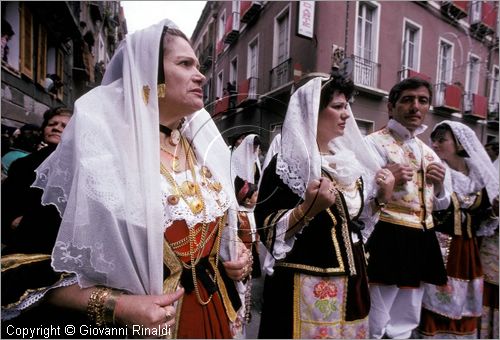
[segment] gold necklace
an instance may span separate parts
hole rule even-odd
[[[160,171],[177,193],[186,203],[195,214],[203,212],[205,221],[207,217],[205,205],[201,191],[196,181],[196,172],[194,168],[194,152],[189,146],[186,139],[181,136],[180,140],[185,151],[188,165],[191,172],[194,185],[194,191],[199,201],[199,205],[190,204],[177,184],[174,178],[160,161]],[[186,269],[191,269],[194,288],[198,302],[202,305],[207,305],[211,301],[213,294],[210,294],[208,300],[204,301],[202,300],[197,282],[196,266],[199,262],[203,253],[203,249],[207,242],[207,235],[209,227],[209,224],[203,222],[201,227],[202,229],[200,243],[203,246],[196,245],[195,235],[198,233],[192,228],[188,228],[189,246],[190,263],[189,265],[181,261],[183,265]],[[218,274],[218,263],[220,247],[220,239],[222,224],[220,222],[214,227],[218,229],[217,233],[216,250],[215,277],[213,281],[215,285]],[[195,259],[195,251],[199,252],[198,253]],[[204,178],[204,174],[202,171],[202,175]]]

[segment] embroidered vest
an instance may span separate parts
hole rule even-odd
[[[402,185],[395,185],[393,194],[388,204],[381,210],[380,217],[380,221],[384,221],[392,224],[421,229],[428,229],[433,228],[432,212],[433,208],[434,186],[430,183],[426,183],[425,178],[425,174],[428,164],[439,160],[430,148],[417,138],[416,139],[421,152],[421,160],[417,159],[413,151],[386,128],[376,132],[371,135],[378,146],[383,149],[389,163],[391,162],[410,165],[413,169],[413,175],[412,180]]]

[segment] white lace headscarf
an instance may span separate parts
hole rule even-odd
[[[281,147],[278,153],[276,172],[287,186],[303,199],[307,185],[312,180],[321,178],[321,166],[328,166],[327,162],[322,162],[316,138],[321,92],[321,83],[329,78],[315,77],[302,86],[291,96],[282,130]],[[349,106],[348,107],[350,117],[347,121],[343,136],[338,137],[329,142],[329,147],[336,152],[328,162],[333,161],[337,164],[337,174],[341,174],[343,179],[352,183],[362,175],[366,186],[374,187],[373,179],[375,173],[380,167],[371,156],[371,152],[364,140]]]
[[[165,26],[177,28],[170,20],[164,20],[157,24],[126,36],[109,64],[103,80],[103,85],[96,88],[76,101],[73,117],[63,133],[61,142],[56,150],[37,168],[37,179],[33,185],[44,190],[42,204],[54,204],[61,215],[62,221],[52,256],[52,266],[57,271],[76,273],[80,287],[99,285],[122,289],[135,294],[161,294],[163,279],[163,212],[160,189],[159,116],[157,93],[159,51],[162,32]],[[206,164],[222,184],[228,197],[235,203],[230,176],[230,153],[210,116],[204,109],[188,116],[182,132],[194,147],[199,164]],[[227,241],[222,251],[228,260],[235,251]],[[234,240],[235,228],[226,228],[225,240]],[[229,223],[236,223],[233,215]]]
[[[255,166],[261,175],[262,173],[260,161],[258,154],[258,149],[254,149],[254,141],[255,137],[259,137],[255,134],[248,134],[244,139],[237,148],[233,151],[231,156],[232,174],[233,179],[237,176],[246,181],[250,183],[255,184]]]
[[[474,172],[480,175],[482,183],[481,184],[485,187],[491,203],[499,194],[499,186],[498,173],[493,165],[482,144],[477,137],[474,131],[463,123],[447,120],[445,120],[435,125],[434,130],[440,125],[447,124],[451,129],[455,137],[470,157],[470,161],[468,165],[473,168]]]

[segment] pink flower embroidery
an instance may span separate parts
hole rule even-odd
[[[325,339],[329,338],[328,334],[328,330],[327,327],[319,327],[318,332],[314,337],[314,339]]]
[[[314,290],[314,296],[319,299],[326,299],[333,298],[337,296],[337,289],[336,285],[332,282],[325,281],[321,281],[315,285]]]

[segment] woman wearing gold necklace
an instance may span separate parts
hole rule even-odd
[[[498,310],[498,201],[499,188],[498,174],[474,131],[462,123],[445,120],[435,126],[431,134],[432,146],[435,152],[445,163],[451,176],[453,191],[451,203],[449,209],[433,212],[437,234],[448,276],[447,284],[442,286],[426,284],[422,305],[422,315],[418,330],[423,338],[478,338],[498,338],[498,315],[493,314]],[[478,236],[484,236],[480,245]]]
[[[370,155],[352,115],[348,103],[353,91],[353,82],[338,75],[333,75],[329,78],[315,77],[298,89],[291,97],[282,130],[281,147],[264,171],[255,212],[261,240],[270,251],[265,260],[264,268],[267,273],[264,290],[264,302],[259,333],[259,338],[368,338],[368,312],[371,305],[366,274],[366,261],[363,244],[363,230],[362,213],[364,219],[376,219],[378,209],[391,195],[395,179],[390,172],[379,168]]]
[[[31,312],[38,311],[31,321],[38,326],[51,323],[44,318],[51,317],[61,324],[70,314],[77,317],[70,323],[103,326],[116,326],[115,334],[131,337],[228,338],[238,335],[236,316],[241,304],[236,287],[251,269],[251,257],[237,236],[236,209],[230,208],[235,202],[230,173],[230,153],[210,116],[203,108],[203,85],[205,78],[199,71],[199,63],[188,39],[167,19],[155,25],[127,36],[108,66],[101,86],[76,101],[74,119],[67,127],[57,150],[37,170],[35,185],[43,190],[43,203],[56,205],[62,220],[52,253],[39,256],[30,264],[43,263],[49,278],[37,285],[30,280],[30,290],[25,292],[18,288],[19,297],[10,298],[8,306],[2,306],[2,315],[15,321],[19,314],[29,317]],[[12,257],[9,268],[19,271],[24,267]],[[76,332],[77,338],[86,336]]]

